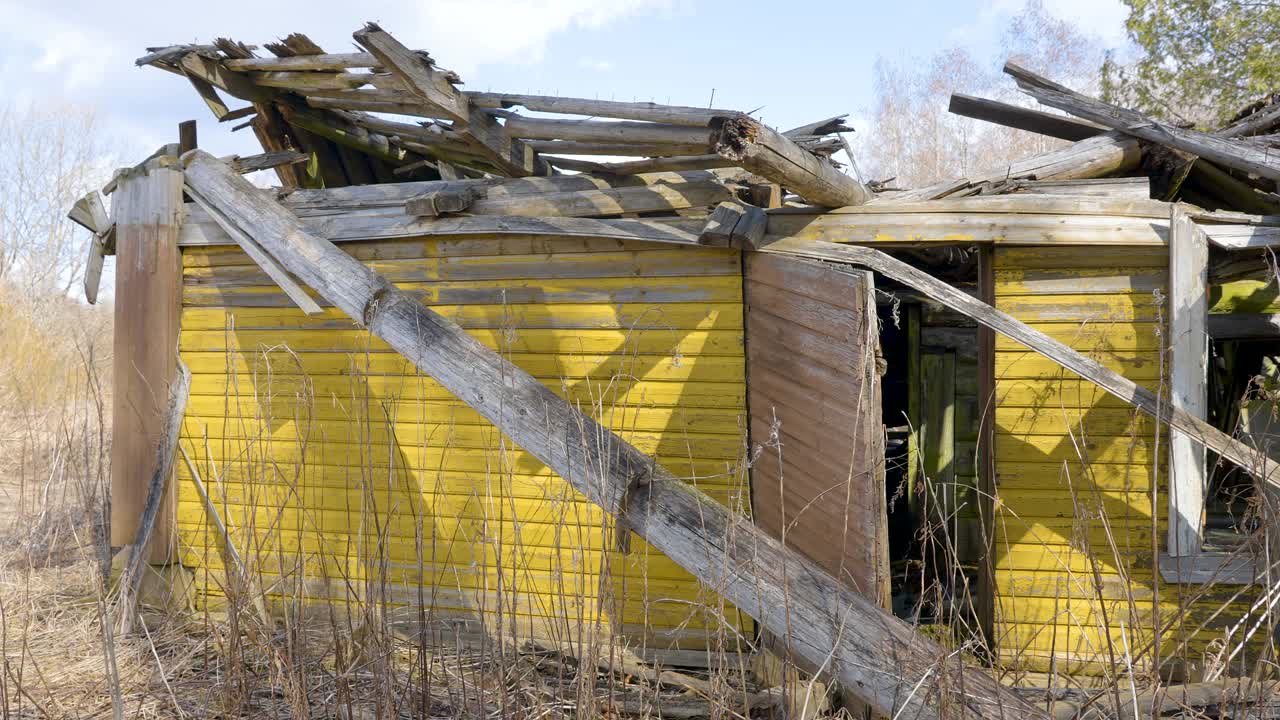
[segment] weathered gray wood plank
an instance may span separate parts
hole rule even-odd
[[[1200,420],[1207,420],[1208,394],[1206,369],[1208,365],[1208,337],[1206,333],[1208,282],[1208,242],[1203,233],[1177,205],[1171,207],[1169,272],[1171,356],[1170,379],[1171,401],[1174,407]],[[1167,534],[1167,551],[1171,556],[1184,557],[1199,554],[1201,547],[1201,521],[1207,477],[1205,448],[1177,428],[1170,430],[1170,487],[1168,495],[1169,523]]]
[[[830,162],[803,149],[786,136],[749,117],[740,116],[729,118],[717,118],[713,125],[713,148],[716,154],[737,164],[744,168],[784,187],[814,204],[831,207],[863,204],[872,198],[870,191],[858,180],[839,171]]]

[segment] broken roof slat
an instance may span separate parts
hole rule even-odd
[[[1090,123],[1083,122],[1063,115],[1056,115],[1041,111],[959,93],[952,93],[948,109],[951,113],[1029,132],[1069,141],[1080,141],[1106,132],[1106,128]]]

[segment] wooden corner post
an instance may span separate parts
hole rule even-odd
[[[178,237],[183,201],[183,175],[173,156],[162,155],[120,177],[112,202],[117,238],[115,293],[113,431],[111,485],[111,546],[120,547],[133,543],[149,486],[158,460],[157,451],[165,435],[165,421],[170,401],[170,388],[177,376],[176,355],[181,299],[181,265]],[[171,482],[159,511],[147,561],[155,565],[169,562],[172,556],[174,507],[173,486]]]
[[[1208,340],[1207,332],[1208,242],[1204,234],[1178,205],[1171,207],[1170,228],[1170,296],[1169,300],[1171,361],[1170,378],[1172,406],[1202,420],[1207,418],[1208,393],[1207,388]],[[1201,524],[1206,476],[1206,451],[1190,434],[1171,428],[1169,454],[1169,517],[1167,552],[1171,557],[1186,557],[1198,554],[1201,548]]]

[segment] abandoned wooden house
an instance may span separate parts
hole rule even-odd
[[[1152,673],[1189,680],[1235,674],[1271,635],[1266,498],[1279,482],[1267,445],[1280,363],[1280,300],[1269,248],[1280,243],[1273,105],[1214,135],[1169,126],[1076,94],[1012,65],[1006,69],[1034,98],[1075,117],[955,95],[953,111],[1070,142],[984,177],[906,190],[857,179],[832,162],[847,129],[838,117],[782,133],[731,110],[463,91],[458,77],[372,24],[354,33],[362,52],[328,54],[301,34],[256,49],[234,41],[154,48],[137,62],[185,77],[221,122],[241,121],[259,137],[264,155],[218,159],[196,149],[194,129],[109,185],[109,214],[95,192],[71,213],[96,233],[94,267],[116,254],[112,545],[133,547],[126,589],[146,562],[184,567],[199,605],[216,609],[244,592],[294,610],[323,601],[375,605],[402,623],[457,639],[532,638],[558,643],[618,642],[655,663],[702,666],[767,641],[833,676],[879,712],[937,714],[956,671],[975,717],[993,702],[1029,717],[1041,714],[1001,688]],[[255,187],[238,173],[274,171],[279,188]]]

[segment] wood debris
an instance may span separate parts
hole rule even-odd
[[[208,45],[183,44],[151,49],[136,62],[185,76],[219,121],[251,117],[250,124],[268,154],[303,152],[310,160],[305,167],[288,162],[274,166],[286,187],[337,187],[366,183],[447,178],[449,167],[468,177],[546,176],[565,170],[627,175],[665,170],[743,167],[818,205],[837,206],[865,202],[872,195],[859,181],[843,173],[829,157],[846,146],[838,134],[849,130],[838,116],[782,134],[735,110],[538,95],[463,91],[457,74],[438,66],[429,53],[410,49],[376,24],[370,23],[352,35],[362,52],[330,53],[300,33],[263,47],[275,57],[260,57],[252,46],[222,38]],[[579,158],[594,155],[646,158],[637,161],[594,163]],[[232,111],[221,93],[252,103]]]

